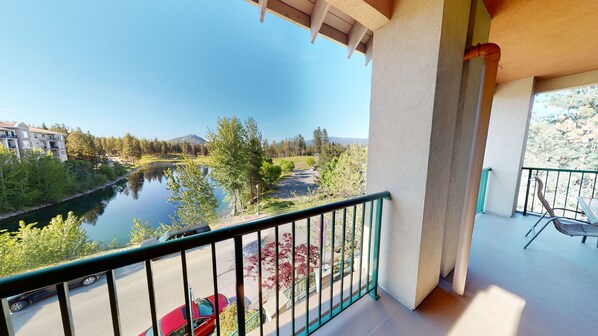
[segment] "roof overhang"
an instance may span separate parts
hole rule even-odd
[[[366,55],[366,65],[371,60],[372,42],[373,31],[389,22],[392,12],[392,0],[266,0],[244,0],[259,7],[259,18],[263,22],[266,11],[300,26],[310,31],[312,44],[320,34],[328,39],[347,47],[349,58],[355,51]]]

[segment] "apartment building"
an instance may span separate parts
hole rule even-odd
[[[7,148],[15,151],[19,159],[25,150],[37,148],[46,151],[51,151],[53,155],[63,161],[67,160],[66,146],[65,145],[66,135],[62,133],[39,128],[31,127],[22,122],[18,123],[0,122],[0,142]]]

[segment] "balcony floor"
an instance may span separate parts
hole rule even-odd
[[[465,296],[458,296],[451,291],[450,279],[442,280],[440,284],[414,312],[406,308],[384,291],[380,291],[381,298],[377,302],[365,296],[319,330],[315,335],[525,335],[596,335],[598,331],[598,251],[595,238],[590,238],[582,245],[580,237],[568,237],[557,232],[551,224],[526,250],[522,248],[527,240],[523,235],[539,217],[515,215],[512,219],[485,214],[477,216],[474,234]]]

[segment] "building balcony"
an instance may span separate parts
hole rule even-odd
[[[598,321],[595,317],[598,293],[598,263],[596,241],[590,238],[584,245],[579,237],[568,237],[557,232],[553,227],[549,227],[525,251],[523,247],[527,240],[523,235],[539,217],[517,214],[511,218],[479,213],[476,219],[465,295],[460,296],[451,291],[451,277],[441,280],[439,285],[414,312],[380,289],[380,300],[360,300],[318,331],[318,335],[525,335],[593,335],[598,329]]]

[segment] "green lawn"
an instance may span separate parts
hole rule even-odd
[[[293,161],[296,169],[307,169],[311,168],[311,166],[307,164],[308,157],[309,158],[316,159],[312,156],[294,156],[296,157],[276,158],[273,159],[273,163],[279,165],[281,160],[292,161]]]
[[[137,164],[137,166],[142,166],[146,164],[155,163],[178,163],[184,161],[184,155],[169,155],[162,157],[163,156],[148,155],[144,155]],[[210,165],[212,158],[209,156],[206,157],[202,156],[197,157],[193,158],[193,162],[203,165]]]

